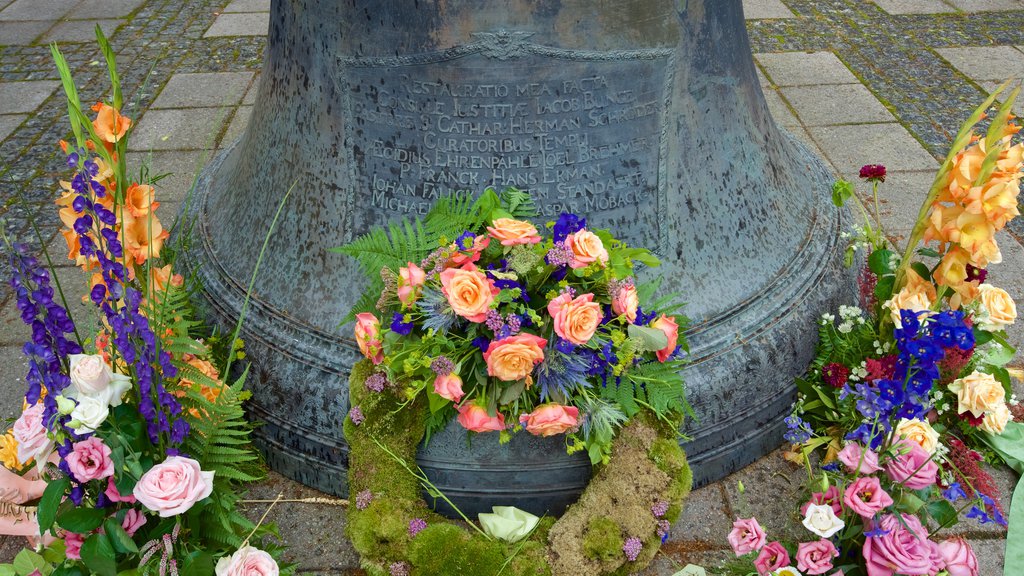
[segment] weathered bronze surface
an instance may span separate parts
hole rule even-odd
[[[792,379],[812,357],[815,332],[812,317],[836,302],[844,282],[838,240],[840,213],[827,201],[831,179],[822,163],[772,122],[756,77],[739,0],[446,0],[274,0],[265,62],[252,119],[243,137],[206,167],[192,206],[196,236],[189,260],[204,281],[206,302],[218,321],[233,326],[264,235],[286,190],[297,186],[270,241],[243,334],[252,360],[253,417],[262,421],[261,442],[271,466],[305,483],[344,494],[347,447],[340,427],[348,408],[346,374],[358,355],[349,330],[337,326],[365,285],[352,262],[326,251],[387,220],[425,212],[433,200],[454,191],[513,186],[533,192],[547,219],[572,210],[638,245],[652,247],[665,260],[666,287],[683,291],[694,324],[689,333],[693,364],[687,371],[690,398],[700,419],[687,425],[689,454],[699,483],[720,478],[781,443],[781,417],[793,399]],[[534,455],[537,439],[523,438],[499,448],[496,437],[478,436],[467,453],[463,434],[453,428],[422,452],[420,464],[471,511],[497,503],[559,509],[588,481],[587,461],[565,456],[556,440],[552,454]]]

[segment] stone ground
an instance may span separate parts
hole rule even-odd
[[[33,217],[41,230],[56,230],[55,183],[64,174],[54,143],[66,135],[63,100],[47,44],[56,40],[68,59],[85,103],[100,98],[107,83],[92,31],[99,24],[115,45],[130,117],[140,119],[128,160],[147,162],[155,173],[172,172],[160,185],[161,216],[168,225],[198,171],[213,152],[240,136],[251,113],[269,19],[267,0],[0,0],[0,215],[9,238],[32,239],[29,221]],[[893,237],[905,236],[941,157],[963,119],[1002,80],[1024,77],[1024,0],[744,0],[749,32],[764,94],[777,123],[819,152],[844,177],[853,181],[861,164],[885,163],[891,173],[883,189],[882,220]],[[669,575],[688,562],[712,566],[729,555],[725,539],[733,516],[755,513],[773,534],[796,532],[787,495],[796,488],[803,472],[784,462],[778,450],[724,480],[693,493],[670,541],[645,575]],[[279,505],[270,515],[293,548],[291,554],[307,574],[357,574],[358,559],[342,536],[345,508],[313,504]],[[19,410],[25,366],[19,348],[26,336],[5,283],[0,295],[0,418],[14,418]],[[993,270],[996,281],[1024,302],[1024,219],[1018,219],[1000,238],[1005,263]],[[1001,573],[1004,532],[964,523],[962,528],[978,550],[984,575]],[[255,499],[312,497],[317,493],[273,474],[250,495]],[[86,283],[75,268],[62,268],[57,274],[75,289]],[[995,470],[996,479],[1007,495],[1017,479],[1007,470]],[[0,541],[0,559],[10,558],[22,542],[10,538]],[[246,509],[258,518],[267,504],[251,503]],[[1019,347],[1024,335],[1019,329],[1011,335]],[[43,238],[59,254],[61,242]],[[748,488],[744,497],[737,490],[738,480]],[[1016,110],[1024,115],[1024,98]]]

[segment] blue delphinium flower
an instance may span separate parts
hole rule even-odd
[[[586,228],[587,224],[586,218],[582,218],[572,213],[561,213],[553,227],[553,241],[556,243],[562,243],[568,236]]]
[[[963,498],[968,497],[958,482],[952,482],[947,489],[942,491],[942,496],[947,500],[951,502],[955,502]]]
[[[404,322],[404,315],[400,312],[395,312],[389,328],[394,332],[401,335],[409,335],[412,331],[414,324],[413,322]]]
[[[787,441],[796,444],[807,441],[812,436],[812,432],[809,426],[798,416],[792,415],[784,419],[788,430],[783,436]]]

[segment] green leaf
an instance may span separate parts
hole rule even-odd
[[[893,269],[890,265],[892,257],[894,253],[889,250],[884,249],[880,250],[874,250],[870,255],[868,259],[869,270],[879,276],[883,276],[892,273]]]
[[[181,572],[182,576],[206,576],[214,573],[215,569],[214,557],[206,551],[195,552],[185,558],[183,563]]]
[[[840,179],[835,182],[832,189],[832,201],[835,206],[842,207],[849,198],[853,195],[854,191],[853,183]]]
[[[76,566],[66,565],[58,566],[50,576],[85,576],[81,570],[81,569]]]
[[[13,565],[18,574],[27,576],[36,570],[42,570],[49,565],[44,558],[35,552],[28,549],[23,549],[14,557]]]
[[[879,278],[874,291],[876,298],[879,302],[885,302],[892,298],[892,294],[895,282],[895,275],[887,275]]]
[[[76,533],[83,534],[90,532],[101,525],[105,516],[104,510],[89,508],[73,508],[61,514],[59,514],[56,521],[58,525],[66,530]]]
[[[917,254],[924,257],[938,258],[942,255],[932,248],[922,247],[917,250]]]
[[[46,533],[53,525],[55,521],[58,507],[62,499],[70,486],[70,480],[66,478],[65,478],[48,483],[41,498],[38,509],[38,520],[41,534]]]
[[[18,576],[18,573],[15,568],[12,564],[0,564],[0,576]]]
[[[947,526],[952,525],[958,518],[957,510],[947,501],[943,499],[941,500],[935,500],[931,501],[926,505],[926,509],[929,515],[941,526]]]
[[[911,267],[922,279],[927,280],[931,280],[931,271],[927,266],[920,262],[914,262]]]
[[[630,324],[627,329],[629,337],[637,340],[640,344],[640,351],[656,351],[664,349],[668,344],[668,336],[660,329]]]
[[[904,492],[899,502],[900,507],[904,510],[911,513],[915,513],[923,507],[925,503],[920,497],[908,491]]]
[[[104,529],[115,550],[121,553],[126,553],[137,554],[139,550],[136,544],[116,519],[111,517],[104,522]]]
[[[106,536],[102,534],[93,534],[86,539],[81,548],[81,557],[83,562],[92,573],[99,576],[116,576],[117,572],[117,565],[115,559],[115,552],[110,542]]]
[[[498,402],[503,405],[511,403],[519,397],[525,389],[525,380],[520,380],[509,385],[502,393]]]

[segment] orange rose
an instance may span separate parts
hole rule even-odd
[[[604,316],[599,304],[593,302],[594,294],[588,293],[574,299],[568,294],[563,294],[550,302],[548,306],[548,311],[553,320],[554,330],[560,337],[577,345],[586,344],[594,334]]]
[[[493,226],[487,227],[488,231],[493,238],[499,241],[504,246],[511,246],[521,244],[535,244],[540,242],[541,238],[538,233],[537,228],[528,222],[507,218],[498,218],[493,221]]]
[[[677,346],[678,336],[678,325],[675,321],[674,317],[670,317],[663,314],[663,315],[651,324],[651,327],[658,329],[665,333],[668,339],[668,343],[666,347],[655,352],[659,362],[665,362],[674,351]]]
[[[459,414],[457,419],[460,425],[469,431],[476,432],[501,431],[505,429],[505,423],[503,415],[499,412],[493,417],[490,416],[485,408],[475,404],[468,404],[458,408]]]
[[[496,341],[492,341],[483,356],[487,365],[488,375],[504,381],[515,381],[529,377],[536,364],[540,363],[544,358],[543,348],[548,341],[533,334],[522,333]]]
[[[634,284],[629,284],[621,287],[613,296],[612,305],[612,310],[616,315],[625,317],[630,324],[634,323],[636,319],[639,306],[639,296]]]
[[[384,358],[382,343],[380,339],[380,324],[378,319],[371,313],[361,313],[356,315],[355,337],[360,350],[362,354],[376,365],[381,363]]]
[[[575,427],[578,423],[578,407],[566,406],[550,403],[539,406],[530,414],[524,414],[520,416],[520,423],[524,425],[530,434],[545,437],[562,433]]]
[[[101,140],[107,143],[115,143],[125,136],[132,124],[131,120],[121,114],[111,106],[99,102],[92,107],[93,111],[97,112],[97,116],[93,123],[93,127],[96,134]]]
[[[582,229],[571,235],[566,238],[565,242],[573,254],[573,260],[570,265],[573,269],[580,268],[584,268],[592,263],[597,262],[603,266],[607,264],[609,258],[608,253],[599,237],[586,229]]]
[[[494,297],[499,291],[488,277],[469,264],[461,268],[448,268],[440,274],[442,290],[454,312],[472,322],[478,323],[484,321]]]

